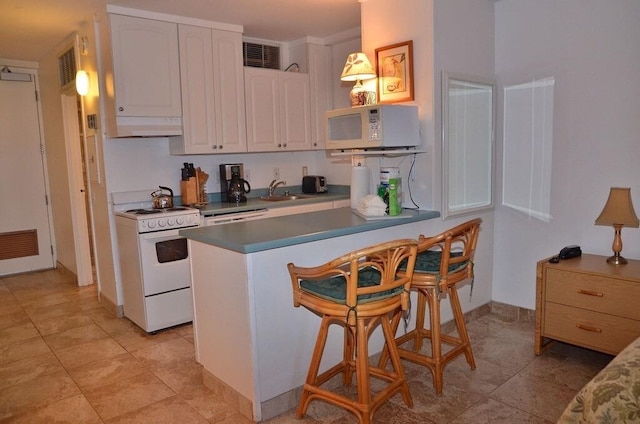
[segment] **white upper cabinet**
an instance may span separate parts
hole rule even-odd
[[[250,152],[309,150],[311,146],[311,128],[309,74],[245,67],[244,67],[246,107],[247,131],[247,147]]]
[[[242,33],[187,25],[179,25],[180,66],[184,128],[184,138],[171,139],[170,150],[172,154],[206,154],[243,152],[247,151],[242,52]]]
[[[173,23],[108,13],[100,24],[100,37],[104,85],[103,95],[105,100],[107,123],[107,135],[112,137],[168,135],[179,135],[182,131],[182,117],[177,24]]]
[[[291,60],[299,64],[301,71],[309,73],[310,91],[311,147],[311,149],[317,150],[321,150],[325,149],[325,124],[324,113],[332,108],[333,104],[333,100],[331,58],[331,47],[313,43],[306,43],[293,47],[290,52],[290,56]]]

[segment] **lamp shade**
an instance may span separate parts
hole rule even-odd
[[[615,225],[620,225],[630,227],[639,227],[640,223],[635,213],[633,206],[630,192],[630,188],[611,187],[607,201],[602,211],[594,223],[597,225],[604,225],[608,226]]]
[[[364,80],[374,78],[377,76],[370,62],[365,53],[361,52],[351,53],[348,57],[341,76],[341,81],[351,81]]]

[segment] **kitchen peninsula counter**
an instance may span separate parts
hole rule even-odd
[[[435,211],[415,210],[404,210],[402,216],[366,219],[352,212],[351,208],[338,208],[334,209],[252,221],[239,222],[230,227],[226,225],[202,227],[181,230],[180,235],[192,240],[241,253],[250,253],[283,247],[378,229],[393,227],[399,225],[422,221],[439,217],[439,213]]]
[[[405,211],[405,217],[382,219],[364,219],[348,207],[223,225],[180,230],[180,234],[188,238],[194,308],[194,338],[197,361],[203,365],[203,378],[206,385],[223,396],[245,416],[257,422],[280,414],[297,406],[299,387],[303,385],[320,323],[319,317],[303,308],[293,307],[291,282],[287,267],[289,261],[301,266],[315,266],[356,249],[399,238],[417,238],[419,234],[434,234],[441,220],[432,221],[440,215],[435,211]],[[343,335],[338,327],[330,330],[322,365],[325,369],[341,360]],[[370,340],[370,351],[373,355],[383,347],[382,335],[376,330]]]

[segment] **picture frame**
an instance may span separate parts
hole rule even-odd
[[[414,101],[413,70],[413,42],[411,40],[379,48],[375,50],[378,81],[378,103],[393,103],[410,101]]]

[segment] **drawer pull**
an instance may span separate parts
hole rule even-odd
[[[581,324],[576,324],[576,327],[583,330],[593,332],[601,333],[603,331],[599,328],[598,328]]]
[[[591,296],[602,297],[604,296],[603,293],[592,291],[580,289],[579,288],[577,293]]]

